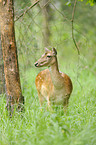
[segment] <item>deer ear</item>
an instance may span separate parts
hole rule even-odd
[[[52,50],[54,55],[57,55],[57,51],[56,48],[53,48]]]
[[[49,50],[50,49],[45,48],[45,52],[46,54]]]

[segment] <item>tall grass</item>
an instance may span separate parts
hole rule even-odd
[[[77,65],[69,68],[65,66],[65,68],[61,67],[61,70],[69,74],[69,75],[72,79],[74,87],[74,89],[70,99],[68,110],[66,114],[63,113],[62,107],[53,107],[52,110],[46,110],[44,105],[42,108],[42,112],[39,103],[39,102],[35,86],[35,82],[34,82],[36,75],[39,70],[31,69],[24,73],[23,77],[21,80],[23,93],[25,97],[25,112],[21,114],[22,113],[15,112],[12,118],[8,117],[6,112],[7,112],[5,108],[6,104],[6,100],[4,96],[0,96],[0,145],[51,145],[49,144],[56,145],[96,145],[96,78],[92,70],[91,72],[88,66],[83,68],[80,64],[78,68]],[[61,65],[64,66],[64,64]]]

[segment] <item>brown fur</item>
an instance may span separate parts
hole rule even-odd
[[[47,100],[48,106],[53,103],[57,105],[61,105],[61,103],[64,107],[65,109],[68,105],[68,101],[72,91],[72,84],[71,80],[68,75],[67,75],[64,73],[59,72],[57,59],[56,54],[57,54],[56,49],[51,51],[49,50],[47,50],[47,51],[35,64],[36,67],[50,66],[51,70],[49,72],[49,69],[46,69],[40,72],[37,76],[35,82],[37,90],[40,103],[42,105],[45,100]],[[50,58],[48,57],[49,55],[51,56]]]

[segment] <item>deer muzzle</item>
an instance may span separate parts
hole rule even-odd
[[[37,66],[38,68],[38,62],[37,62],[34,64],[36,68]]]

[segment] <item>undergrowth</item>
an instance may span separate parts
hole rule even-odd
[[[21,80],[22,84],[22,90],[25,97],[25,112],[21,113],[15,112],[12,118],[9,118],[7,115],[6,104],[6,100],[4,95],[0,96],[0,145],[51,145],[49,144],[56,145],[96,145],[96,85],[95,76],[93,72],[89,71],[88,67],[83,68],[82,70],[79,66],[78,72],[79,70],[79,74],[78,78],[71,67],[70,71],[68,73],[68,69],[64,69],[69,75],[72,79],[74,88],[72,94],[70,98],[69,106],[66,114],[63,113],[63,110],[61,106],[57,108],[53,106],[52,110],[46,110],[44,105],[42,108],[42,112],[40,107],[36,89],[35,86],[35,78],[37,73],[35,69],[34,70],[34,71],[31,69],[26,72]]]

